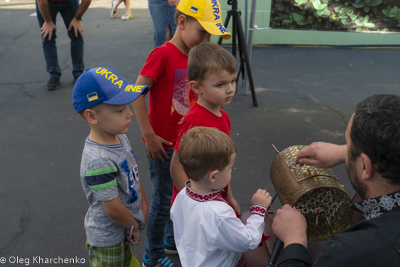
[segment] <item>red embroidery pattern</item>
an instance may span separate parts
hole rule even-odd
[[[264,217],[268,214],[267,213],[266,211],[267,211],[266,207],[265,207],[261,205],[255,204],[250,207],[250,214],[256,214],[261,216]]]
[[[190,184],[188,183],[186,183],[186,194],[192,199],[199,202],[214,201],[221,201],[227,203],[226,200],[224,200],[221,194],[222,194],[223,190],[220,190],[216,191],[206,194],[200,194],[195,192],[190,189]]]
[[[236,266],[237,267],[245,267],[246,263],[245,265],[246,261],[245,263],[245,257],[243,253]]]
[[[262,239],[259,245],[257,246],[259,247],[263,246],[266,241],[271,237],[269,236],[267,236],[263,234],[262,237]]]

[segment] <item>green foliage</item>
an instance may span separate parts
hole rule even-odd
[[[382,2],[382,0],[365,0],[366,5],[371,6],[377,6],[381,4]]]
[[[295,0],[294,6],[298,6],[299,7],[306,4],[307,2],[308,4],[308,0]]]
[[[341,30],[361,32],[373,31],[374,32],[396,32],[400,33],[400,0],[272,0],[273,4],[270,23],[272,28],[277,27],[283,27],[293,29],[316,29]]]
[[[399,9],[396,5],[395,7],[394,7],[390,9],[382,9],[383,14],[388,17],[391,18],[395,18],[399,12],[398,13]]]
[[[296,24],[301,25],[305,25],[309,23],[305,20],[303,15],[301,14],[293,13],[293,18],[296,23]]]
[[[324,10],[327,6],[327,4],[323,4],[319,1],[321,0],[311,0],[312,2],[312,4],[315,10],[319,10],[317,11]]]

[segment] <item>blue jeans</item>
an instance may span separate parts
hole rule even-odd
[[[165,43],[168,25],[170,25],[172,32],[172,36],[176,29],[176,23],[174,17],[175,11],[175,7],[172,7],[169,5],[167,0],[148,0],[150,14],[152,18],[154,30],[154,36],[155,48]]]
[[[54,30],[51,40],[48,40],[48,36],[44,39],[42,38],[42,45],[46,63],[46,68],[51,77],[61,77],[61,70],[58,63],[58,59],[56,43],[56,33]],[[49,8],[49,12],[52,20],[56,25],[56,16],[60,12],[67,30],[70,23],[74,17],[79,5],[79,0],[71,0],[67,2],[55,2],[48,0]],[[68,33],[69,38],[71,39],[70,50],[73,68],[72,73],[74,77],[80,75],[84,70],[83,56],[84,50],[84,43],[83,38],[78,32],[78,37],[75,37],[74,29],[72,28]],[[36,8],[37,16],[40,28],[44,25],[44,20],[39,10],[37,2],[36,3]]]
[[[169,244],[174,244],[173,229],[173,225],[170,216],[171,201],[172,197],[173,182],[170,175],[170,168],[171,158],[174,150],[171,148],[165,150],[169,158],[164,163],[148,159],[150,173],[150,177],[152,185],[152,198],[149,210],[146,226],[146,237],[145,246],[147,259],[157,259],[166,255],[164,248],[164,235]]]

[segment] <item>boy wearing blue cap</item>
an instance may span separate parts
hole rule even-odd
[[[141,182],[139,178],[135,155],[125,134],[128,130],[133,114],[128,106],[142,94],[148,91],[148,86],[129,84],[116,72],[107,68],[99,67],[89,69],[80,76],[73,89],[73,105],[75,109],[89,124],[91,129],[89,135],[86,139],[81,161],[80,175],[83,188],[89,203],[89,208],[84,222],[87,238],[86,246],[89,252],[89,261],[91,266],[129,266],[132,254],[130,250],[131,244],[137,244],[141,238],[141,231],[144,227],[147,216],[148,206]]]

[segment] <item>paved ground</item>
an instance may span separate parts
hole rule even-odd
[[[88,206],[79,179],[80,155],[89,129],[87,123],[77,115],[71,105],[72,81],[69,42],[66,31],[59,18],[58,37],[59,59],[63,73],[61,87],[55,91],[46,91],[45,86],[48,79],[41,47],[39,28],[32,3],[25,0],[13,1],[0,3],[0,113],[0,158],[2,176],[0,190],[0,261],[5,260],[5,266],[14,266],[10,261],[24,265],[32,265],[41,258],[63,257],[85,259],[87,265],[83,219]],[[232,120],[232,136],[238,147],[238,154],[232,180],[233,192],[243,211],[248,209],[253,192],[258,188],[266,188],[274,193],[269,176],[270,166],[276,155],[271,143],[281,150],[294,144],[308,144],[313,141],[344,142],[343,132],[357,102],[370,95],[380,93],[399,93],[399,72],[400,52],[396,49],[293,48],[295,47],[257,47],[253,49],[252,65],[259,106],[253,107],[250,95],[243,95],[241,88],[230,105],[225,108]],[[134,82],[146,57],[153,47],[153,29],[144,0],[132,2],[134,19],[126,22],[109,19],[109,4],[93,0],[93,4],[84,17],[85,57],[86,67],[107,66],[117,71],[130,82]],[[128,136],[137,155],[140,174],[149,200],[151,190],[144,147],[136,122],[131,125]],[[344,166],[333,169],[335,173],[343,182],[350,195],[355,192],[350,188]],[[143,240],[136,248],[135,254],[140,260],[144,250]],[[81,264],[65,264],[62,266],[78,266]]]

